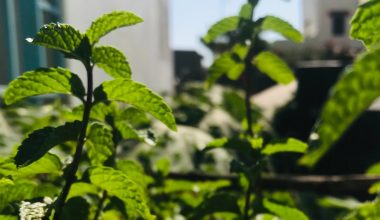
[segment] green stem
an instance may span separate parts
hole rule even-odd
[[[76,173],[78,169],[80,162],[84,144],[86,139],[86,133],[89,122],[91,108],[92,108],[93,84],[93,66],[89,63],[85,63],[86,70],[87,74],[87,94],[86,101],[84,105],[84,109],[82,121],[81,128],[77,144],[76,149],[72,163],[68,166],[70,166],[66,176],[66,182],[59,197],[58,198],[55,205],[55,212],[53,220],[59,220],[69,192],[72,185],[76,180]]]
[[[101,198],[98,204],[97,210],[95,216],[94,215],[94,220],[98,220],[100,217],[103,207],[104,203],[108,196],[108,195],[107,191],[104,190]]]
[[[249,180],[249,185],[245,195],[245,199],[244,214],[244,220],[249,220],[249,214],[250,204],[251,206],[250,200],[253,189],[253,185],[252,180]]]

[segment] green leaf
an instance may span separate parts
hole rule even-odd
[[[287,84],[291,82],[295,79],[294,74],[292,71],[284,61],[274,53],[267,51],[266,51],[259,53],[252,61],[252,62],[261,72],[266,74],[272,79],[277,82],[281,84]]]
[[[359,6],[354,15],[351,21],[351,27],[350,36],[355,39],[363,41],[366,47],[369,48],[380,40],[380,1],[369,1],[368,2]]]
[[[372,165],[366,170],[365,174],[366,173],[368,175],[379,175],[380,173],[380,163],[376,163]]]
[[[124,11],[114,11],[114,12],[107,14],[104,15],[100,17],[93,22],[92,23],[90,27],[86,32],[91,44],[92,45],[98,42],[100,38],[112,31],[118,28],[134,25],[143,21],[143,19],[130,12]]]
[[[148,187],[147,186],[146,177],[144,172],[144,168],[138,163],[134,161],[130,160],[124,160],[126,159],[122,160],[118,160],[116,164],[116,168],[121,171],[125,174],[133,181],[144,188]]]
[[[71,186],[70,191],[67,197],[67,201],[68,200],[71,198],[83,196],[89,194],[98,195],[99,193],[99,191],[97,187],[89,183],[83,182],[76,182]]]
[[[135,140],[139,140],[140,138],[140,137],[136,130],[132,128],[128,122],[123,120],[123,121],[118,120],[118,121],[115,122],[115,126],[116,128],[119,132],[121,136],[124,140],[134,139]]]
[[[111,81],[103,82],[102,85],[95,89],[95,101],[103,101],[107,100],[114,101],[121,101],[126,103],[132,105],[141,110],[149,113],[157,119],[164,123],[167,127],[175,131],[176,129],[176,125],[174,117],[170,108],[164,101],[163,98],[158,95],[152,91],[144,85],[133,81],[129,79],[123,79],[119,78]]]
[[[61,68],[45,68],[32,71],[26,72],[22,75],[18,77],[10,83],[3,96],[5,103],[9,105],[28,97],[39,95],[52,93],[71,94],[77,97],[82,100],[85,93],[85,90],[81,81],[79,77],[68,70]]]
[[[66,202],[64,207],[63,207],[61,219],[79,220],[90,219],[90,205],[86,199],[84,198],[79,197],[75,197],[70,199]]]
[[[279,153],[289,152],[298,153],[305,153],[307,149],[307,144],[299,140],[292,138],[288,138],[285,143],[268,144],[264,149],[262,152],[263,154],[267,155],[271,155]]]
[[[116,170],[110,167],[103,167],[99,166],[97,167],[93,167],[89,169],[89,174],[90,180],[93,184],[97,186],[103,190],[106,190],[109,194],[117,197],[123,201],[127,207],[128,213],[130,219],[154,219],[154,216],[151,215],[141,187],[137,183],[133,181],[125,174],[122,171]]]
[[[39,197],[51,197],[55,196],[58,192],[58,188],[49,184],[43,184],[37,185],[36,183],[24,180],[12,183],[0,183],[0,212],[10,204],[10,203],[17,202],[24,200],[27,200]]]
[[[253,11],[254,7],[251,3],[248,3],[244,4],[241,8],[240,13],[239,11],[239,16],[244,19],[252,19]]]
[[[380,57],[380,49],[376,49],[368,52],[359,57],[354,64],[352,69],[347,70],[331,91],[330,96],[322,110],[320,118],[320,122],[313,133],[314,138],[315,140],[310,144],[311,151],[301,158],[300,163],[307,166],[314,166],[318,161],[340,138],[351,124],[355,120],[371,105],[376,98],[380,96],[380,66],[378,61]]]
[[[67,124],[57,127],[46,127],[42,129],[32,132],[22,143],[18,148],[17,154],[14,159],[17,166],[25,166],[30,164],[44,156],[49,150],[55,146],[68,141],[76,141],[81,127],[81,122],[75,121],[76,122],[65,123]]]
[[[94,165],[103,165],[103,164],[109,157],[113,155],[115,150],[114,147],[113,139],[112,130],[103,124],[99,123],[92,123],[89,129],[89,132],[87,136],[86,145],[87,154],[91,164]]]
[[[18,216],[4,215],[0,215],[0,219],[3,220],[18,220]]]
[[[189,219],[192,220],[204,219],[205,216],[215,213],[220,212],[228,212],[233,213],[240,214],[240,209],[237,202],[238,200],[238,196],[234,194],[230,193],[226,193],[224,192],[222,193],[218,193],[211,196],[205,199],[193,212]]]
[[[227,74],[230,79],[234,80],[238,79],[243,72],[245,67],[244,61],[249,49],[246,45],[236,44],[231,51],[226,52],[222,54],[217,58],[209,69],[209,75],[207,79],[206,86],[209,89],[223,74]]]
[[[349,198],[343,199],[338,198],[329,196],[327,196],[318,200],[318,204],[323,207],[326,208],[332,208],[347,209],[351,209],[351,210],[359,208],[362,204],[357,200],[353,198]]]
[[[28,38],[27,41],[33,44],[38,45],[44,46],[50,48],[55,49],[68,54],[75,54],[78,49],[81,45],[83,39],[83,35],[77,30],[68,24],[52,23],[43,26],[34,38],[35,39]]]
[[[203,37],[203,41],[206,43],[210,43],[216,39],[219,36],[226,33],[234,30],[238,28],[239,20],[240,22],[240,17],[236,16],[231,16],[233,17],[227,17],[219,21],[213,25],[211,27],[208,31],[207,34]]]
[[[369,193],[372,194],[378,194],[380,191],[380,182],[375,182],[377,183],[372,184],[368,190]]]
[[[254,220],[280,220],[278,217],[270,214],[264,213],[265,214],[260,214],[256,215]]]
[[[109,46],[103,46],[101,47],[94,47],[92,53],[92,57],[93,61],[97,66],[101,68],[107,73],[111,76],[115,78],[130,78],[131,76],[131,70],[129,65],[124,54],[117,49]]]
[[[17,169],[13,159],[7,159],[0,161],[0,176],[12,176],[13,179],[17,179],[22,178],[33,176],[39,174],[49,174],[60,175],[62,168],[62,164],[60,160],[57,156],[53,154],[47,153],[43,157],[36,161],[32,163],[28,166]]]
[[[207,144],[205,150],[210,150],[216,148],[222,148],[233,151],[235,152],[239,160],[249,165],[255,164],[259,158],[259,152],[252,147],[250,143],[247,140],[238,138],[221,138],[213,141]]]
[[[262,22],[261,25],[261,29],[263,30],[267,30],[274,31],[280,34],[286,38],[292,41],[299,43],[304,41],[304,38],[302,34],[290,24],[287,22],[277,17],[273,16],[267,16],[259,20],[263,21]]]
[[[263,204],[266,209],[267,209],[272,213],[278,216],[283,220],[293,220],[297,219],[298,220],[307,220],[309,219],[304,213],[297,209],[282,205],[271,202],[269,200],[265,199],[264,200]]]

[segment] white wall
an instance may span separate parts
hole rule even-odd
[[[172,92],[174,88],[173,59],[169,44],[168,0],[105,0],[66,0],[63,1],[64,17],[65,22],[77,27],[79,30],[84,31],[88,28],[93,20],[105,13],[111,12],[115,10],[125,10],[130,11],[143,18],[144,22],[133,26],[120,29],[110,33],[110,35],[103,38],[100,43],[104,45],[112,45],[124,52],[132,68],[133,79],[148,85],[152,89],[157,92]],[[78,62],[70,60],[67,65],[74,72],[84,76],[84,70]],[[103,81],[110,78],[97,68],[94,74],[94,81],[95,85],[99,84]]]

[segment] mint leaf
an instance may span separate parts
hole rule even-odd
[[[17,166],[25,166],[30,164],[44,156],[49,150],[55,146],[68,141],[76,141],[81,127],[81,122],[75,121],[76,122],[65,123],[67,124],[57,127],[46,127],[42,129],[33,132],[29,134],[27,138],[23,140],[22,144],[18,148],[17,154],[14,159]]]
[[[209,69],[209,75],[207,79],[206,86],[209,89],[219,78],[225,74],[231,79],[234,80],[238,79],[243,72],[245,67],[244,61],[249,49],[246,45],[236,44],[231,51],[226,52],[222,54],[217,58]]]
[[[380,1],[369,1],[364,4],[361,4],[356,11],[351,21],[351,27],[350,36],[355,39],[363,41],[366,47],[368,48],[380,41]]]
[[[282,219],[283,220],[296,220],[294,219],[301,220],[307,220],[309,219],[304,213],[299,210],[298,209],[286,206],[271,202],[267,199],[264,199],[263,206],[267,209],[272,213],[276,215]]]
[[[316,140],[313,141],[311,145],[311,151],[301,158],[300,163],[307,166],[314,166],[322,156],[329,151],[333,145],[344,133],[351,124],[360,116],[362,112],[369,108],[373,101],[380,96],[380,67],[378,61],[380,57],[380,49],[374,49],[364,54],[358,58],[354,64],[352,69],[348,69],[337,83],[332,89],[329,98],[323,107],[318,126],[317,126],[315,131],[313,131]]]
[[[259,19],[262,21],[261,25],[261,29],[263,30],[267,30],[274,31],[280,34],[289,40],[299,43],[304,41],[304,38],[301,33],[290,24],[287,22],[277,17],[273,16],[266,16],[266,17]]]
[[[253,10],[255,6],[250,3],[248,3],[244,4],[241,8],[240,13],[239,11],[239,16],[244,19],[251,19],[253,14]]]
[[[216,39],[217,37],[230,31],[232,31],[238,28],[238,26],[240,18],[237,16],[231,16],[233,17],[228,17],[223,19],[219,21],[213,25],[211,27],[203,38],[204,42],[206,43],[210,43]]]
[[[26,72],[22,75],[18,77],[10,83],[8,87],[4,93],[4,100],[7,105],[12,104],[21,100],[28,97],[39,95],[52,93],[71,94],[76,96],[82,100],[85,93],[85,90],[81,81],[79,77],[68,70],[61,68],[44,68],[32,71]]]
[[[89,194],[98,195],[99,193],[99,189],[95,186],[89,183],[83,182],[77,182],[73,183],[70,189],[70,191],[67,197],[67,200],[71,199],[70,198],[83,196]]]
[[[124,202],[127,208],[128,212],[128,217],[131,219],[154,219],[154,216],[151,215],[149,208],[147,204],[143,190],[140,185],[133,181],[126,174],[121,171],[108,167],[97,166],[89,169],[89,177],[91,182],[103,190],[105,190],[111,195],[115,196],[120,199]]]
[[[67,24],[52,23],[43,26],[33,39],[29,38],[28,37],[27,41],[33,44],[43,46],[61,51],[72,56],[79,55],[78,51],[81,49],[83,42],[84,37],[78,30]]]
[[[100,123],[92,123],[89,129],[89,132],[87,136],[86,145],[87,153],[91,164],[94,165],[102,165],[114,152],[114,145],[112,137],[113,137],[112,132],[112,130],[106,126]]]
[[[287,84],[291,82],[295,79],[294,74],[292,71],[284,61],[275,54],[271,52],[267,51],[266,51],[259,53],[252,61],[252,62],[261,72],[266,74],[272,79],[277,82],[281,84]]]
[[[101,68],[112,77],[117,78],[130,78],[131,76],[131,70],[129,65],[124,54],[115,48],[108,46],[104,46],[100,47],[97,47],[93,48],[92,55],[93,62],[99,67]]]
[[[107,81],[102,83],[99,87],[95,89],[94,93],[96,101],[103,101],[107,100],[114,101],[121,101],[126,103],[132,105],[141,110],[149,113],[156,118],[165,124],[169,128],[176,131],[176,125],[174,117],[170,108],[164,101],[163,98],[158,95],[152,91],[144,85],[133,81],[129,79],[123,79],[119,78],[111,81]]]
[[[291,152],[296,153],[305,153],[307,149],[307,144],[299,140],[292,138],[288,138],[285,143],[281,143],[269,144],[266,146],[262,152],[263,154],[267,155],[271,155],[279,153]]]
[[[107,34],[108,33],[118,28],[123,27],[134,25],[143,21],[143,19],[130,12],[124,11],[117,11],[110,13],[102,16],[97,19],[91,24],[90,28],[86,31],[86,35],[87,35],[91,44],[92,45],[98,42],[100,38]]]

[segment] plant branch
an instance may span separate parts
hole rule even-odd
[[[104,190],[102,194],[102,196],[98,204],[98,205],[95,216],[94,215],[94,220],[98,220],[100,217],[103,207],[104,203],[108,196],[108,195],[107,191]]]
[[[93,65],[87,62],[83,64],[85,64],[87,75],[87,93],[82,120],[81,128],[77,144],[76,149],[72,163],[71,163],[66,176],[66,181],[61,193],[57,200],[55,205],[55,209],[54,220],[59,220],[67,197],[70,190],[71,186],[76,180],[76,173],[78,169],[83,149],[84,144],[86,139],[86,133],[89,122],[90,112],[92,107],[93,85]]]
[[[243,217],[244,215],[244,220],[249,220],[249,212],[251,196],[253,189],[253,185],[252,180],[249,180],[249,183],[248,188],[245,195],[245,200],[244,213]]]
[[[261,185],[263,189],[272,190],[284,190],[303,191],[307,191],[324,194],[329,194],[340,195],[358,193],[368,193],[368,188],[373,184],[380,181],[380,176],[370,176],[362,174],[348,175],[304,175],[282,174],[278,174],[273,176],[263,175],[261,178]],[[168,178],[178,180],[201,181],[214,181],[223,180],[236,181],[239,177],[235,175],[211,175],[200,173],[170,173]]]

